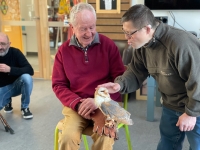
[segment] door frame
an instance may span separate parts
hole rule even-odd
[[[51,63],[50,52],[49,40],[48,25],[48,18],[47,9],[43,9],[46,8],[47,8],[47,0],[34,0],[34,6],[35,16],[32,18],[35,20],[27,21],[18,21],[20,20],[14,21],[10,21],[6,20],[6,21],[1,20],[0,23],[0,31],[2,26],[2,25],[17,26],[36,26],[36,35],[37,41],[38,55],[39,67],[39,71],[34,71],[34,78],[39,78],[50,79],[51,77],[51,67],[50,61]]]

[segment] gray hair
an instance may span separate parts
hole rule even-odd
[[[72,26],[75,26],[77,23],[76,16],[78,13],[83,11],[84,10],[88,10],[92,12],[94,15],[96,20],[96,13],[92,5],[91,5],[87,3],[78,3],[78,4],[73,6],[70,12],[70,24],[71,22]]]
[[[150,24],[154,30],[156,27],[156,22],[157,22],[153,14],[149,8],[144,5],[140,4],[136,4],[138,5],[135,5],[129,8],[122,17],[121,21],[122,23],[126,22],[131,21],[135,28],[139,28],[138,29]]]

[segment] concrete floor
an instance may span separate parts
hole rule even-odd
[[[24,120],[21,115],[20,108],[20,96],[13,98],[13,103],[14,111],[10,114],[5,114],[2,110],[1,113],[15,132],[12,136],[10,133],[5,132],[3,125],[0,122],[0,150],[53,150],[54,136],[54,130],[56,125],[63,117],[61,113],[62,109],[62,105],[61,104],[54,94],[51,87],[51,80],[34,79],[34,86],[33,91],[31,96],[31,100],[30,109],[34,116],[33,120]],[[132,114],[131,117],[134,121],[134,125],[128,127],[131,135],[133,150],[156,150],[156,147],[159,140],[159,123],[161,111],[160,107],[155,107],[155,122],[150,122],[146,121],[146,101],[135,100],[134,96],[131,96],[128,107],[128,111]],[[114,150],[127,150],[127,146],[125,138],[124,130],[120,128],[119,133],[119,140],[115,141]],[[188,150],[189,148],[187,140],[186,139],[183,150]],[[89,136],[88,138],[90,146],[92,142]],[[80,150],[84,150],[83,144],[81,144]]]

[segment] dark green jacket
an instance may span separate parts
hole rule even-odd
[[[191,116],[200,116],[200,40],[196,38],[193,34],[173,27],[162,23],[160,23],[155,32],[154,37],[147,45],[141,48],[134,51],[134,55],[131,62],[128,67],[128,70],[121,76],[115,79],[115,83],[116,82],[120,84],[122,93],[128,92],[132,92],[138,89],[141,85],[143,81],[147,78],[149,74],[157,81],[159,90],[162,96],[164,106],[170,109],[181,112],[185,112]]]

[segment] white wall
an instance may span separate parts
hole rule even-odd
[[[175,17],[176,21],[179,23],[174,25],[176,26],[174,27],[181,28],[178,24],[180,24],[185,30],[190,31],[195,31],[197,34],[198,38],[200,38],[200,10],[172,10],[173,13]],[[173,25],[173,20],[169,13],[169,11],[163,10],[154,10],[152,11],[155,16],[167,16],[168,18],[168,23],[169,25]],[[144,0],[132,0],[132,5],[139,4],[144,4]]]

